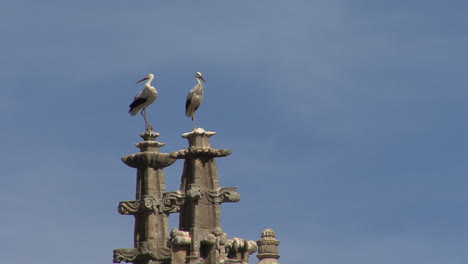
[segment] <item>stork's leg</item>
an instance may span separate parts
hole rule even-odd
[[[145,124],[146,125],[147,124],[146,117],[146,113],[145,112],[146,108],[142,108],[141,112],[140,112],[143,118],[144,118]]]
[[[195,117],[195,112],[196,111],[192,110],[192,119],[194,123],[194,128],[196,128],[197,127]]]
[[[197,128],[197,120],[195,120],[195,110],[193,113],[193,117],[192,115],[193,119],[193,123],[195,127],[193,128]]]
[[[142,114],[144,121],[145,119],[145,125],[147,131],[150,126],[151,128],[151,126],[148,122],[148,120],[146,116],[146,108],[145,106],[142,110],[141,108],[141,116]]]
[[[146,125],[146,121],[144,113],[145,109],[146,108],[142,108],[140,112],[141,116],[144,118],[145,122],[145,127]]]
[[[146,130],[152,130],[152,126],[149,123],[147,119],[146,108],[143,108],[141,112],[142,115],[144,119],[145,123]]]

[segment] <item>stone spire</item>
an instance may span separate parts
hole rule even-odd
[[[200,263],[209,264],[218,264],[228,260],[233,260],[229,263],[248,263],[248,256],[256,251],[256,245],[254,241],[247,241],[242,239],[228,240],[226,235],[221,228],[221,204],[225,202],[237,202],[241,199],[236,187],[220,187],[216,162],[214,158],[227,156],[231,154],[231,150],[225,149],[213,149],[210,144],[209,138],[217,133],[206,131],[201,128],[195,128],[192,132],[183,134],[182,137],[188,139],[190,147],[174,153],[170,156],[179,159],[185,159],[184,168],[181,183],[181,192],[186,195],[185,203],[180,207],[179,230],[174,230],[173,242],[178,245],[172,248],[180,262],[172,262],[176,264],[196,264]],[[183,244],[176,241],[185,240],[185,249],[181,251]]]
[[[258,249],[257,259],[261,260],[257,264],[281,264],[278,260],[280,256],[278,253],[278,248],[280,241],[276,239],[276,235],[273,229],[265,229],[261,234],[261,239],[257,241]]]
[[[267,264],[278,263],[278,243],[273,230],[269,229],[263,231],[262,238],[258,242],[237,238],[228,239],[227,234],[223,232],[221,224],[221,204],[225,202],[237,202],[241,199],[236,187],[220,187],[216,162],[214,158],[225,157],[231,154],[231,149],[213,149],[210,144],[210,138],[217,133],[198,128],[181,136],[188,140],[189,146],[182,150],[171,153],[162,153],[158,150],[165,144],[155,140],[160,134],[149,130],[140,136],[145,140],[136,144],[141,152],[123,157],[122,161],[127,165],[137,169],[136,200],[119,202],[118,213],[135,216],[134,248],[114,249],[114,263],[127,262],[138,264],[248,264],[249,256],[257,251],[258,243],[260,264]],[[184,159],[184,164],[180,190],[169,192],[165,192],[164,168],[174,163],[178,159]],[[174,228],[169,235],[168,216],[172,213],[180,213],[179,220],[179,228]]]
[[[136,264],[149,264],[170,263],[171,251],[166,245],[169,238],[168,223],[168,210],[163,205],[163,195],[165,192],[165,181],[163,169],[164,168],[174,163],[176,159],[170,157],[169,153],[160,153],[159,149],[166,144],[156,141],[159,134],[150,130],[140,135],[145,140],[135,145],[140,149],[139,153],[129,155],[122,157],[122,161],[127,165],[137,169],[136,194],[136,200],[126,201],[120,202],[118,209],[119,213],[125,215],[133,215],[135,219],[134,248],[126,249],[118,249],[114,250],[114,263],[127,262],[132,262]]]

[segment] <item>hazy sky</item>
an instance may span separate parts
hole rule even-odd
[[[188,146],[181,134],[192,130],[192,122],[183,115],[186,94],[195,84],[194,72],[201,71],[206,79],[205,101],[199,109],[197,119],[199,126],[219,133],[211,139],[213,147],[233,149],[233,155],[217,160],[221,185],[238,187],[241,202],[223,205],[223,230],[231,237],[258,240],[263,229],[273,227],[280,241],[281,263],[360,264],[441,264],[464,264],[468,262],[468,121],[468,74],[468,1],[255,0],[217,1],[124,0],[36,1],[14,0],[0,4],[0,107],[1,173],[0,196],[0,250],[3,263],[112,263],[112,249],[133,246],[133,217],[118,215],[117,206],[120,201],[134,199],[136,171],[124,165],[119,157],[139,151],[134,146],[145,126],[141,116],[132,117],[126,112],[133,97],[144,85],[134,83],[152,71],[160,97],[148,110],[149,119],[166,145],[161,151],[172,152]],[[168,192],[179,188],[183,161],[179,161],[165,171]],[[171,216],[171,227],[177,226],[178,214]]]

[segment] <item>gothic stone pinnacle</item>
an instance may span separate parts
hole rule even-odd
[[[261,239],[257,241],[258,249],[258,253],[257,257],[260,261],[259,260],[258,264],[281,264],[278,260],[280,256],[278,253],[278,248],[280,241],[276,239],[276,235],[273,229],[265,229],[261,234]]]

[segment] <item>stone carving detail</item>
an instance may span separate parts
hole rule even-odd
[[[212,233],[207,235],[207,236],[200,241],[202,245],[207,245],[211,246],[216,245],[216,249],[224,248],[225,243],[226,245],[227,239],[227,234],[223,232],[221,228],[220,229],[219,227],[214,229]],[[223,254],[225,250],[222,250],[221,254]]]
[[[233,202],[237,202],[240,201],[240,195],[237,191],[237,188],[233,187],[222,187],[224,188],[219,188],[218,190],[213,192],[207,191],[208,196],[207,196],[209,201],[215,203]]]
[[[113,259],[113,263],[119,263],[123,261],[127,263],[129,262],[133,262],[136,258],[138,254],[138,250],[134,248],[128,249],[123,248],[121,249],[117,249],[113,251],[114,254]]]
[[[248,253],[249,256],[257,251],[257,243],[254,241],[250,240],[246,240],[238,238],[234,238],[229,240],[228,240],[226,244],[226,248],[229,253]]]
[[[118,210],[120,214],[125,215],[132,215],[136,214],[140,212],[146,212],[151,213],[156,212],[158,207],[158,203],[156,199],[154,197],[150,196],[144,196],[141,201],[123,201],[119,203],[119,205]]]
[[[184,194],[180,191],[175,191],[171,192],[167,192],[163,193],[162,202],[160,210],[160,212],[163,212],[167,214],[171,213],[175,213],[180,211],[180,207],[184,204],[186,195]]]
[[[146,241],[145,242],[141,242],[139,246],[138,244],[138,253],[141,255],[147,255],[151,257],[151,258],[155,258],[153,256],[154,246],[153,248],[153,243]]]
[[[171,255],[171,251],[170,249],[166,247],[162,247],[158,248],[154,246],[154,244],[148,241],[144,241],[139,244],[138,251],[138,258],[159,260],[170,259]]]
[[[257,251],[257,245],[254,241],[237,238],[232,238],[234,239],[227,240],[225,247],[226,252],[227,256],[224,263],[235,263],[248,264],[248,259],[250,255]]]
[[[193,131],[182,134],[183,139],[184,138],[187,138],[195,136],[199,136],[210,137],[216,134],[216,132],[210,131],[206,131],[202,128],[196,127],[198,128],[194,128]]]
[[[204,147],[206,148],[202,148],[191,146],[191,147],[174,152],[170,154],[170,158],[179,159],[193,158],[200,157],[205,157],[209,158],[218,157],[224,157],[229,155],[233,152],[229,149],[215,149]]]
[[[155,139],[161,135],[157,132],[150,130],[148,130],[143,133],[140,134],[140,137],[144,139],[145,141],[149,141],[151,142],[157,140]],[[164,143],[160,143],[163,144],[164,146]]]
[[[135,214],[139,211],[140,205],[140,201],[122,201],[121,203],[120,201],[118,208],[118,212],[123,215],[131,215]]]
[[[261,234],[261,239],[257,241],[258,248],[258,252],[257,257],[260,261],[259,263],[264,264],[262,263],[269,264],[280,264],[277,260],[280,256],[278,253],[279,240],[276,239],[276,235],[273,229],[265,229]]]
[[[189,188],[187,191],[187,197],[191,200],[197,201],[198,200],[203,197],[203,193],[199,185],[195,184],[191,184],[190,183]]]
[[[158,168],[163,168],[168,166],[174,163],[177,160],[169,156],[172,155],[167,153],[162,153],[152,152],[146,151],[148,152],[141,152],[122,157],[122,161],[127,165],[134,168],[143,168],[147,167]]]
[[[114,255],[113,262],[115,263],[126,262],[126,263],[130,262],[134,262],[142,259],[153,260],[163,260],[170,259],[171,255],[171,250],[166,247],[156,248],[151,242],[145,241],[139,244],[138,248],[122,249],[117,249],[113,251]]]
[[[156,141],[143,141],[138,143],[134,145],[142,150],[140,151],[146,151],[150,149],[157,149],[162,147],[166,144]]]
[[[154,197],[150,196],[144,196],[142,197],[143,203],[142,211],[148,212],[152,213],[157,211],[158,206],[158,202]]]
[[[227,234],[223,232],[223,230],[219,227],[217,227],[209,234],[204,237],[200,240],[200,244],[207,250],[211,252],[211,256],[207,259],[207,263],[223,263],[222,260],[227,259],[227,254],[225,248],[227,241]]]
[[[173,229],[170,234],[171,236],[171,243],[174,245],[190,245],[191,243],[191,238],[189,234],[189,232],[178,230],[180,229],[174,228]]]
[[[243,264],[247,263],[242,261],[244,260],[238,259],[235,260],[231,259],[225,259],[220,263],[223,264]]]
[[[220,187],[217,167],[214,158],[228,156],[233,152],[228,149],[212,149],[209,138],[217,133],[194,127],[193,131],[182,135],[189,140],[189,147],[172,153],[159,153],[160,148],[165,144],[155,140],[160,135],[150,129],[140,135],[145,141],[135,144],[141,152],[122,157],[122,161],[129,166],[138,169],[137,176],[137,201],[121,201],[118,208],[119,214],[136,215],[134,239],[136,248],[114,250],[113,263],[130,262],[141,264],[245,264],[249,264],[249,256],[258,250],[259,264],[278,264],[278,242],[272,229],[263,230],[261,239],[256,242],[238,238],[228,239],[227,234],[220,228],[221,224],[220,211],[222,202],[240,202],[240,195],[235,187]],[[164,168],[174,163],[178,159],[185,159],[180,191],[165,192]],[[179,229],[175,228],[168,235],[168,214],[180,212],[180,218]]]

